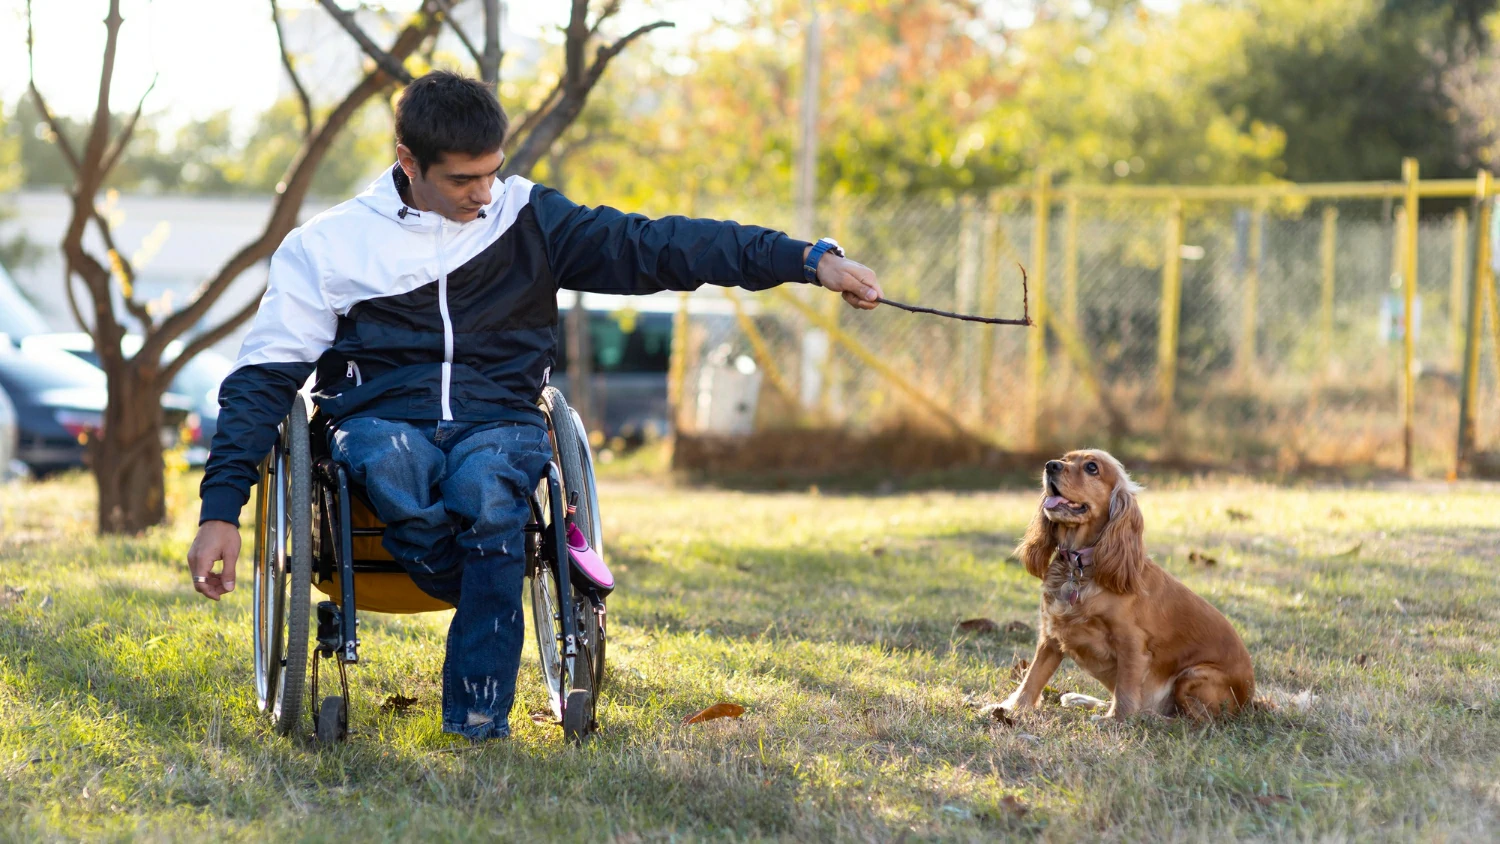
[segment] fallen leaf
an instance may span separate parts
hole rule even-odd
[[[560,721],[554,718],[550,712],[533,712],[530,717],[533,723],[543,726],[553,726],[560,725]]]
[[[1013,795],[1005,795],[999,802],[1000,807],[1012,815],[1019,817],[1026,815],[1030,811],[1030,807],[1025,804],[1021,799]]]
[[[419,701],[414,697],[406,697],[398,693],[387,697],[381,707],[381,711],[402,713],[406,711]]]
[[[871,550],[871,555],[877,558],[883,557],[886,553],[886,548],[883,546],[878,546]]]
[[[1009,678],[1012,681],[1016,681],[1022,678],[1029,668],[1030,664],[1029,660],[1022,658],[1017,658],[1010,667]]]
[[[1285,795],[1273,794],[1268,795],[1261,795],[1254,798],[1255,802],[1261,806],[1268,807],[1291,802],[1291,798]]]
[[[1010,727],[1015,726],[1015,721],[1005,709],[998,703],[992,703],[981,708],[981,716],[987,720],[996,722],[1005,726]]]
[[[958,629],[966,632],[987,633],[999,632],[1001,628],[995,621],[987,618],[973,618],[959,622]]]
[[[1362,548],[1362,540],[1350,548],[1342,552],[1331,555],[1336,558],[1351,557],[1351,558],[1357,556]]]
[[[1370,658],[1368,654],[1361,653],[1354,660],[1356,665],[1363,667],[1365,666],[1370,662]]]
[[[1202,565],[1206,567],[1211,567],[1219,564],[1217,559],[1199,551],[1194,550],[1189,553],[1187,558],[1190,563],[1196,565]]]
[[[1005,625],[1004,629],[1005,633],[1028,634],[1034,633],[1034,629],[1028,624],[1022,621],[1014,620]]]
[[[1473,703],[1466,705],[1465,710],[1469,712],[1483,712],[1483,706],[1478,703]]]
[[[1240,522],[1252,520],[1253,516],[1248,512],[1234,508],[1230,508],[1226,510],[1226,514],[1231,521]]]
[[[683,723],[687,725],[728,717],[737,718],[744,714],[746,710],[743,706],[734,703],[719,702],[685,719]]]
[[[1017,737],[1021,740],[1034,745],[1039,745],[1042,743],[1042,739],[1038,736],[1026,733],[1020,733]]]

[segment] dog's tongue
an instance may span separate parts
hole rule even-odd
[[[1063,496],[1049,496],[1044,499],[1043,505],[1044,509],[1053,509],[1061,505],[1067,501]]]

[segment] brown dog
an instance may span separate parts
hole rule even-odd
[[[1033,706],[1065,655],[1106,686],[1114,696],[1107,717],[1120,718],[1139,712],[1202,717],[1234,713],[1251,702],[1254,691],[1253,669],[1246,647],[1225,616],[1145,556],[1144,521],[1134,498],[1139,489],[1116,459],[1101,450],[1074,451],[1045,465],[1043,500],[1017,552],[1028,572],[1044,581],[1038,646],[1022,684],[1000,707],[1013,712]]]

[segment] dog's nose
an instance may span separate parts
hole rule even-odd
[[[1052,475],[1060,473],[1063,469],[1063,465],[1061,461],[1053,460],[1047,462],[1045,467],[1047,474]]]

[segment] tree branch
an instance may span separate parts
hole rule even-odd
[[[524,137],[506,164],[505,175],[527,175],[550,150],[554,143],[581,112],[589,95],[613,59],[635,40],[656,29],[675,26],[671,21],[659,21],[642,26],[597,51],[593,63],[584,69],[582,57],[589,38],[589,29],[583,22],[581,9],[586,11],[587,0],[573,0],[574,17],[569,21],[567,49],[568,68],[558,86],[538,108],[524,120],[512,137]]]
[[[69,306],[73,316],[80,327],[91,339],[95,339],[93,329],[85,319],[79,306],[73,284],[73,274],[69,267],[64,267],[64,283]]]
[[[502,7],[500,0],[484,0],[485,41],[483,53],[480,62],[481,80],[491,85],[498,85],[500,78],[500,70],[504,55],[501,42]]]
[[[565,85],[565,80],[560,78],[541,103],[524,117],[518,124],[514,124],[509,131],[506,141],[507,145],[516,138],[525,137],[537,121],[547,114],[563,92]]]
[[[393,78],[378,66],[363,78],[329,114],[307,142],[293,163],[285,180],[287,187],[275,200],[271,214],[262,233],[232,256],[204,286],[194,301],[165,319],[153,336],[147,339],[139,355],[160,354],[168,343],[184,334],[201,319],[237,278],[260,261],[269,257],[297,222],[298,214],[319,166],[338,134],[365,103],[389,85]],[[424,7],[410,19],[388,53],[397,63],[410,55],[441,26],[441,22]],[[241,311],[225,323],[231,330],[255,311],[251,309]]]
[[[572,8],[569,22],[566,29],[565,60],[564,80],[567,82],[565,90],[570,94],[578,92],[583,83],[585,68],[585,50],[591,34],[587,21],[588,0],[572,0]]]
[[[354,14],[338,6],[335,0],[318,0],[321,4],[357,42],[366,55],[372,59],[378,67],[394,80],[403,84],[410,84],[413,80],[412,76],[395,57],[378,47],[360,27],[354,18]]]
[[[299,99],[304,119],[304,139],[311,135],[314,127],[313,111],[310,98],[295,69],[293,60],[287,46],[281,22],[277,0],[270,0],[271,14],[276,32],[281,60],[287,75]]]
[[[239,311],[222,322],[214,328],[199,335],[186,345],[178,356],[161,369],[157,377],[158,383],[169,386],[185,366],[191,359],[226,337],[257,312],[265,289],[249,301]]]
[[[441,9],[443,18],[467,50],[476,63],[482,66],[483,62],[482,55],[454,17],[452,11],[452,4],[447,0],[434,0]]]
[[[102,165],[103,172],[107,176],[118,162],[131,138],[142,113],[145,100],[154,88],[158,78],[153,74],[153,80],[141,97],[134,112],[111,145]]]
[[[609,0],[596,19],[590,30],[590,36],[596,36],[599,34],[600,26],[610,18],[617,14],[621,6],[621,0]]]
[[[142,323],[143,332],[148,333],[154,328],[154,323],[146,307],[133,297],[136,274],[131,263],[117,247],[112,234],[112,229],[105,217],[95,208],[92,216],[109,252],[113,257],[112,264],[117,263],[124,282],[122,289],[122,299],[128,311]]]
[[[31,0],[26,1],[29,89],[41,115],[51,130],[61,151],[75,175],[81,168],[81,163],[69,140],[63,133],[60,123],[51,111],[36,84],[34,70],[34,37],[32,19]]]
[[[601,78],[609,62],[634,41],[649,32],[662,28],[674,28],[675,24],[671,21],[661,20],[640,27],[609,45],[600,49],[596,54],[595,60],[590,69],[589,88]]]

